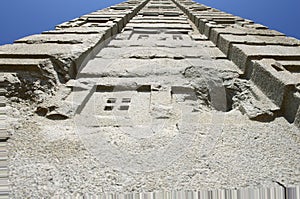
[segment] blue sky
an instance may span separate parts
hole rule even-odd
[[[55,25],[72,19],[87,13],[115,4],[122,2],[122,0],[39,0],[1,0],[0,13],[0,44],[12,43],[15,40],[25,36],[35,34],[47,30],[54,29]],[[197,2],[243,17],[265,25],[272,29],[278,30],[288,35],[300,39],[300,0],[215,0],[197,0]]]

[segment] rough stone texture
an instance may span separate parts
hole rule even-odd
[[[300,138],[300,96],[299,92],[300,52],[299,41],[255,23],[188,0],[132,0],[88,14],[57,26],[55,30],[17,40],[14,44],[0,47],[0,85],[8,89],[0,92],[7,97],[6,109],[11,138],[7,141],[11,198],[47,198],[95,196],[105,193],[146,193],[159,198],[170,193],[183,194],[182,198],[192,198],[192,194],[226,193],[242,198],[266,193],[266,198],[298,197],[300,173]],[[7,187],[7,175],[2,184]],[[211,198],[226,198],[224,194]]]
[[[242,70],[244,74],[242,76],[253,81],[276,105],[280,107],[280,111],[276,114],[283,115],[289,122],[294,122],[297,117],[297,112],[299,105],[298,91],[299,77],[298,73],[299,47],[299,40],[292,38],[285,37],[282,33],[272,30],[260,24],[256,24],[251,21],[234,17],[222,12],[202,5],[188,0],[174,0],[175,3],[185,12],[198,28],[200,32],[204,34],[213,42]],[[258,64],[257,60],[264,59],[269,59],[268,63]],[[286,63],[279,63],[282,61]]]
[[[274,37],[267,36],[245,35],[247,36],[239,35],[223,34],[218,37],[218,47],[226,54],[228,54],[230,48],[233,43],[241,44],[258,45],[273,45],[294,46],[299,46],[300,44],[299,40],[294,39],[283,36],[272,36]]]
[[[8,162],[8,152],[7,141],[12,133],[13,133],[12,124],[12,119],[7,112],[9,111],[9,107],[7,105],[7,101],[8,101],[5,96],[6,90],[2,88],[4,82],[3,73],[0,73],[0,86],[1,84],[0,93],[0,194],[1,198],[9,198],[10,189],[8,175],[9,177]]]
[[[297,114],[295,120],[295,124],[299,129],[300,127],[300,109],[298,108]]]
[[[103,33],[107,31],[107,28],[103,27],[71,27],[69,28],[61,29],[46,31],[42,33],[45,34],[80,34],[78,35],[85,34],[92,34]]]
[[[54,65],[51,59],[0,59],[0,67],[2,72],[5,72],[1,78],[2,82],[1,86],[6,87],[6,96],[14,97],[16,96],[24,99],[36,101],[43,101],[44,97],[43,93],[49,94],[53,94],[55,90],[56,85],[60,82],[65,81],[64,76],[65,72],[63,68],[54,68]]]
[[[127,8],[122,7],[121,11],[117,11],[118,9],[113,7],[106,9],[105,13],[100,11],[92,14],[92,16],[84,16],[66,23],[67,25],[58,26],[56,30],[46,32],[42,35],[38,35],[32,36],[18,40],[16,44],[1,46],[0,53],[0,58],[13,59],[11,58],[17,59],[13,62],[22,62],[22,58],[30,58],[39,59],[44,58],[51,59],[52,64],[49,69],[45,67],[46,72],[52,70],[51,78],[52,77],[60,76],[59,81],[56,81],[54,77],[47,80],[55,83],[47,86],[49,90],[55,89],[57,83],[64,83],[71,78],[75,78],[78,70],[87,62],[94,53],[97,53],[103,44],[107,40],[112,36],[118,33],[133,16],[147,1],[129,1],[122,4],[131,5]],[[37,82],[36,80],[32,81],[28,81],[27,68],[21,72],[18,72],[18,78],[30,92],[34,92],[32,82]],[[99,14],[111,16],[111,20],[96,20],[92,18]],[[115,16],[117,16],[123,20],[118,20]],[[10,61],[1,60],[5,63]],[[30,83],[26,86],[26,82]],[[41,79],[45,77],[38,77]]]
[[[217,41],[219,36],[227,34],[235,35],[239,35],[241,36],[245,35],[260,36],[284,36],[284,34],[276,31],[275,30],[263,29],[257,29],[242,27],[238,25],[231,25],[233,26],[229,26],[220,28],[215,28],[211,30],[210,38],[215,44]]]
[[[88,50],[91,45],[77,44],[71,45],[73,44],[15,44],[11,45],[5,45],[0,47],[0,57],[3,58],[15,59],[26,58],[48,58],[52,59],[55,64],[54,68],[58,68],[62,69],[56,73],[61,73],[64,77],[65,80],[62,83],[66,82],[70,77],[74,77],[76,73],[78,67],[80,67],[82,57],[82,53]],[[55,72],[51,75],[56,76]]]
[[[286,58],[297,59],[300,55],[300,47],[277,46],[268,45],[262,46],[257,46],[241,44],[233,44],[230,50],[229,54],[229,58],[239,66],[242,70],[246,71],[247,69],[247,61],[248,61],[254,58]]]
[[[82,35],[66,34],[48,35],[50,34],[42,34],[38,35],[34,35],[23,38],[15,41],[15,43],[21,43],[34,44],[49,43],[68,44],[75,44],[92,43],[95,45],[98,41],[99,35],[101,38],[101,34]]]

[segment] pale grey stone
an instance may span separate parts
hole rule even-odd
[[[48,57],[51,56],[70,56],[71,54],[82,53],[83,49],[87,49],[87,47],[83,45],[77,44],[78,45],[66,44],[15,44],[11,45],[9,44],[0,47],[0,56],[2,57],[9,56],[13,56],[17,57],[18,55],[25,56],[33,56],[35,55]]]
[[[123,58],[118,60],[112,59],[108,59],[96,58],[88,63],[88,65],[80,72],[79,77],[100,77],[109,76],[113,77],[117,76],[126,77],[133,77],[135,76],[140,77],[144,77],[150,75],[177,74],[191,65],[187,61],[168,59],[164,58],[156,59],[148,60],[150,59],[129,59]]]
[[[226,57],[218,48],[214,47],[208,48],[200,46],[196,47],[192,47],[194,48],[188,47],[175,48],[159,47],[152,48],[142,47],[132,47],[128,48],[128,51],[126,51],[122,48],[106,48],[101,51],[100,52],[97,56],[97,57],[108,58],[113,58],[116,56],[127,58],[127,57],[138,58],[140,53],[142,58],[148,54],[149,59],[152,56],[159,58],[159,57],[163,57],[176,59],[189,58],[204,58],[208,59],[221,58],[226,58]]]
[[[55,58],[55,68],[62,69],[61,71],[66,71],[61,75],[69,75],[74,77],[77,69],[79,68],[83,61],[83,57],[85,56],[85,53],[95,46],[95,41],[91,41],[83,44],[57,44],[53,43],[39,44],[23,44],[5,45],[0,47],[0,57],[7,58],[5,57],[12,58],[22,58],[26,57],[47,58]]]
[[[71,27],[73,28],[60,29],[48,31],[43,32],[43,34],[98,34],[105,33],[108,29],[108,27],[76,27]]]
[[[0,70],[7,73],[11,72],[16,73],[25,73],[30,74],[33,76],[41,77],[45,78],[49,80],[49,82],[56,83],[58,83],[63,80],[59,77],[58,73],[68,73],[62,68],[56,67],[52,62],[50,59],[25,59],[19,58],[13,59],[7,58],[3,58],[1,59],[0,60]],[[18,83],[18,80],[17,82],[7,79],[7,82],[12,85]],[[8,77],[9,77],[9,74],[4,75]]]
[[[299,40],[294,39],[292,38],[288,38],[284,36],[268,36],[246,35],[248,36],[225,34],[220,34],[218,38],[218,41],[217,46],[227,55],[231,44],[246,44],[255,45],[253,44],[262,45],[274,45],[293,46],[299,46],[300,44]]]
[[[75,44],[92,43],[96,44],[99,40],[99,37],[103,36],[100,34],[92,34],[88,35],[78,34],[56,34],[52,35],[46,34],[40,34],[38,35],[34,35],[23,38],[15,41],[15,43],[25,43],[30,44],[49,43],[69,44]]]
[[[261,187],[272,187],[267,192],[284,198],[284,191],[292,192],[290,187],[299,183],[299,106],[300,102],[299,87],[299,53],[298,41],[285,38],[282,34],[253,23],[188,0],[161,1],[131,0],[113,7],[91,13],[63,24],[48,34],[21,39],[18,44],[0,47],[0,66],[21,68],[23,72],[5,72],[0,74],[0,86],[8,83],[20,85],[21,97],[8,98],[8,102],[14,111],[7,109],[5,113],[16,120],[11,126],[15,131],[11,140],[6,142],[9,153],[11,198],[77,198],[93,196],[102,197],[101,193],[122,193],[114,196],[139,197],[141,192],[149,192],[148,197],[163,198],[169,190],[180,190],[172,193],[192,198],[192,194],[203,195],[220,193],[233,194],[246,194],[249,186],[263,192]],[[44,78],[34,76],[26,67],[43,68],[43,60],[49,61],[62,70],[69,71],[69,66],[75,67],[73,80],[59,83],[49,88],[43,86]],[[233,41],[229,59],[214,43],[224,35],[226,49]],[[36,95],[42,96],[43,100],[33,102]],[[14,85],[6,88],[15,91]],[[116,37],[108,38],[120,31]],[[260,40],[270,44],[265,46]],[[106,194],[105,199],[113,195]],[[93,36],[99,36],[96,41]],[[127,24],[133,16],[131,23]]]
[[[300,81],[297,77],[295,77],[290,73],[287,71],[278,71],[271,65],[275,65],[275,60],[268,60],[267,59],[260,61],[256,61],[253,67],[253,72],[251,76],[251,80],[271,99],[274,101],[277,106],[281,106],[283,102],[287,87],[293,85],[297,85]]]
[[[285,36],[284,34],[274,30],[268,30],[270,29],[264,30],[265,29],[260,30],[248,28],[244,28],[239,26],[228,26],[230,27],[220,28],[213,28],[210,33],[209,38],[215,43],[217,43],[219,33],[220,34],[224,34],[243,35],[250,35],[267,36]]]
[[[129,23],[128,22],[127,27],[140,28],[146,29],[147,28],[154,29],[152,28],[163,29],[191,29],[191,26],[188,24],[174,24],[164,23],[148,24],[133,23]]]
[[[144,24],[142,23],[155,24],[161,23],[174,24],[188,24],[187,20],[186,19],[178,20],[179,19],[174,20],[158,19],[160,18],[156,19],[152,18],[153,19],[138,19],[134,18],[129,22],[132,23],[139,23]]]
[[[247,66],[247,61],[249,61],[249,58],[262,57],[299,57],[300,55],[300,47],[282,46],[274,46],[270,45],[262,46],[256,46],[241,44],[233,44],[232,47],[229,52],[229,58],[243,70],[245,70]]]

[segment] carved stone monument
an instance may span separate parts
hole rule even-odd
[[[123,3],[91,13],[59,25],[53,30],[19,39],[13,44],[0,47],[1,122],[0,143],[0,198],[196,198],[225,198],[229,199],[242,198],[300,198],[300,41],[256,23],[189,0],[130,0]]]

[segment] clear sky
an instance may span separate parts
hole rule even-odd
[[[54,29],[55,25],[59,24],[90,12],[122,2],[122,0],[40,0],[1,0],[0,13],[0,44],[12,43],[15,40],[25,36],[40,33],[46,30]],[[272,29],[275,29],[288,35],[300,39],[300,0],[196,0],[197,2],[246,18],[265,25]]]

